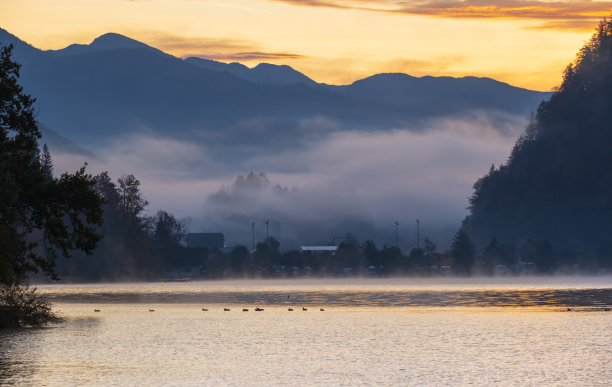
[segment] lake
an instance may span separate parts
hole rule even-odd
[[[65,322],[45,328],[0,332],[0,385],[39,386],[98,386],[121,385],[137,386],[266,385],[493,385],[608,385],[612,379],[612,311],[612,277],[533,277],[519,278],[507,277],[494,279],[454,278],[417,279],[209,281],[203,282],[66,285],[59,284],[39,286],[65,318]],[[255,313],[256,306],[265,309]]]

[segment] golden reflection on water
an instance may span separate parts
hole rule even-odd
[[[198,281],[183,283],[142,283],[74,285],[53,285],[41,286],[39,290],[54,302],[117,303],[173,303],[273,305],[285,306],[302,305],[373,307],[533,307],[606,307],[612,304],[612,277],[583,278],[579,277],[557,278],[553,277],[537,278],[528,278],[502,279],[437,279],[433,281],[420,281],[412,279],[320,280],[258,281]]]
[[[612,356],[612,314],[603,312],[587,313],[561,313],[539,308],[419,308],[331,307],[322,312],[317,309],[291,312],[280,306],[268,307],[262,312],[242,312],[238,304],[225,313],[220,305],[203,312],[195,304],[105,304],[97,314],[90,304],[62,303],[57,306],[67,318],[66,322],[48,329],[0,334],[3,344],[0,348],[0,384],[34,386],[94,385],[99,386],[119,385],[186,386],[217,385],[429,385],[501,384],[506,385],[606,385],[612,376],[609,360]]]
[[[612,377],[612,313],[603,310],[611,304],[610,276],[596,279],[567,279],[519,280],[517,284],[484,280],[471,285],[466,280],[420,283],[406,279],[350,281],[232,281],[212,282],[41,286],[41,290],[52,299],[67,321],[49,328],[0,332],[0,385],[49,386],[77,385],[82,386],[141,385],[154,386],[249,385],[467,385],[608,385]],[[256,306],[264,307],[264,312],[254,312]]]

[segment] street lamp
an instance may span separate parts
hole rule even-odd
[[[269,236],[269,220],[267,220],[265,221],[266,227],[266,243],[268,242]]]
[[[420,223],[419,219],[416,219],[417,229],[417,248],[420,249],[420,232],[419,227]]]
[[[394,221],[395,225],[395,246],[398,247],[399,247],[398,244],[398,228],[399,224],[398,221]]]
[[[252,226],[252,251],[255,251],[255,222],[253,222],[251,228]]]

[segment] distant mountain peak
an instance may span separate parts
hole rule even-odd
[[[153,49],[153,48],[145,44],[120,34],[114,33],[106,33],[94,39],[89,45],[89,47],[101,49],[133,48],[146,48]]]
[[[51,50],[46,51],[57,55],[64,56],[87,53],[111,50],[124,49],[144,49],[163,55],[170,56],[161,51],[146,44],[117,33],[106,33],[96,38],[89,44],[72,44],[60,50]]]
[[[316,82],[291,67],[287,65],[279,65],[267,63],[261,63],[251,69],[242,64],[235,62],[229,64],[208,59],[193,57],[184,59],[186,62],[205,69],[230,73],[243,79],[257,84],[280,85],[290,85],[303,84],[313,86],[317,84]]]

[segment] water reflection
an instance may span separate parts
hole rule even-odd
[[[41,287],[41,291],[53,300],[67,321],[50,328],[0,332],[0,385],[38,386],[95,385],[145,385],[149,386],[252,385],[272,386],[299,385],[481,385],[504,384],[529,385],[592,385],[609,383],[611,379],[612,312],[602,311],[612,304],[612,288],[603,282],[554,285],[527,283],[518,286],[511,284],[408,284],[397,281],[297,282],[235,282],[167,284],[57,285]],[[263,313],[243,313],[240,308],[257,306],[266,307]],[[288,312],[288,306],[295,306],[295,312]],[[577,313],[573,311],[598,311],[594,313]]]
[[[437,289],[431,286],[417,287],[413,285],[387,284],[366,282],[362,284],[350,282],[332,284],[318,283],[323,286],[286,282],[280,285],[263,282],[259,287],[256,281],[224,284],[199,282],[187,284],[150,284],[76,285],[60,285],[43,287],[42,291],[52,302],[102,304],[107,303],[186,303],[209,304],[272,305],[284,306],[299,305],[323,305],[344,307],[592,307],[592,308],[612,306],[612,287],[598,287],[578,286],[571,288],[543,287],[545,288],[500,286],[448,286]]]

